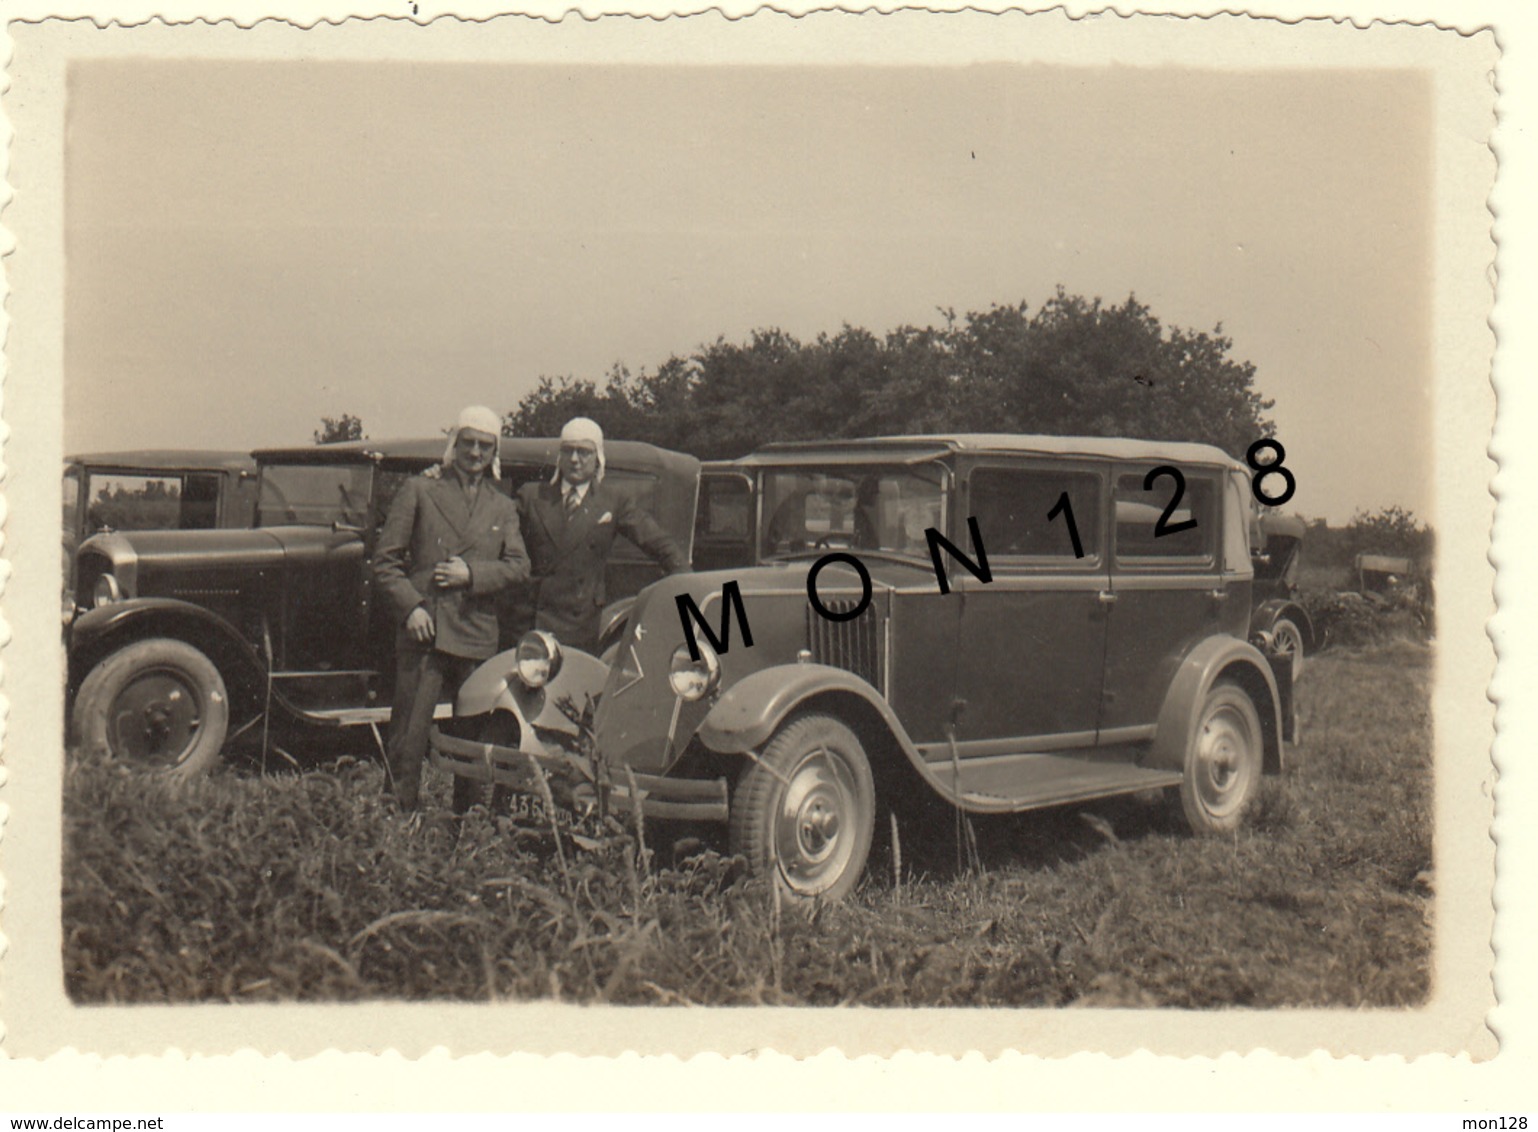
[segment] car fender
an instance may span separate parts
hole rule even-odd
[[[799,663],[766,668],[741,679],[719,697],[697,732],[702,742],[714,752],[736,754],[760,748],[795,710],[811,698],[830,692],[852,693],[878,712],[889,732],[916,766],[924,764],[921,756],[884,697],[870,683],[845,669],[814,663]]]
[[[1206,696],[1215,682],[1224,677],[1237,680],[1250,694],[1262,724],[1265,773],[1281,773],[1281,738],[1293,728],[1283,729],[1283,698],[1270,664],[1255,646],[1232,636],[1218,635],[1205,638],[1189,651],[1179,665],[1160,709],[1152,748],[1143,765],[1182,772]]]
[[[230,622],[201,606],[172,598],[134,598],[91,609],[71,622],[69,640],[70,685],[73,689],[100,660],[127,641],[159,635],[181,640],[205,652],[221,671],[227,685],[237,673],[259,681],[265,679],[266,663]]]
[[[580,650],[563,649],[561,667],[555,678],[542,688],[530,689],[516,676],[517,649],[498,654],[479,665],[462,684],[455,703],[455,716],[478,716],[500,709],[513,712],[519,721],[523,732],[528,735],[530,724],[539,729],[577,735],[578,727],[559,706],[566,700],[580,713],[591,701],[596,702],[608,678],[608,665]]]
[[[1295,601],[1285,598],[1273,598],[1263,603],[1254,610],[1251,617],[1251,630],[1270,630],[1278,619],[1289,619],[1299,626],[1305,637],[1305,647],[1312,649],[1315,644],[1315,635],[1311,620],[1301,605]]]

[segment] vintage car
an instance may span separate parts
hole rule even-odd
[[[461,776],[529,792],[546,781],[580,779],[565,796],[639,808],[647,817],[723,823],[731,846],[794,898],[838,898],[854,888],[866,861],[880,804],[897,807],[928,790],[966,812],[1005,813],[1128,793],[1177,791],[1184,819],[1198,832],[1236,829],[1264,774],[1277,772],[1295,731],[1290,657],[1251,644],[1250,471],[1215,448],[1193,444],[1048,436],[958,435],[772,445],[734,465],[756,481],[753,509],[760,564],[664,578],[638,594],[611,665],[567,653],[538,633],[478,669],[462,688],[453,720],[433,730],[433,763]],[[594,715],[578,751],[556,744],[537,722],[554,701]]]
[[[242,531],[120,531],[92,536],[79,548],[75,597],[80,610],[70,627],[68,689],[72,733],[87,748],[190,775],[216,762],[227,741],[248,733],[269,734],[276,725],[376,726],[389,718],[395,626],[373,597],[372,550],[390,501],[402,482],[442,459],[443,438],[386,442],[364,441],[255,452],[259,488],[254,528]],[[607,482],[631,492],[688,551],[696,499],[698,460],[641,443],[611,441],[607,446]],[[503,488],[511,492],[529,479],[551,475],[559,446],[556,439],[519,438],[502,441]],[[660,570],[624,539],[617,540],[606,579],[610,597],[630,595],[661,576]]]
[[[66,625],[74,613],[74,567],[76,551],[85,539],[99,532],[141,530],[188,530],[251,527],[256,501],[256,464],[248,454],[239,452],[184,450],[143,450],[66,456],[62,482],[63,517],[64,609]]]
[[[1294,677],[1302,675],[1305,655],[1317,647],[1313,624],[1298,598],[1301,551],[1307,523],[1301,518],[1270,512],[1252,519],[1250,537],[1254,573],[1250,634],[1256,644],[1271,644],[1294,657]],[[746,461],[706,461],[702,465],[695,533],[695,567],[699,570],[727,569],[761,563],[774,550],[758,538],[760,516],[757,501],[763,466],[751,458]]]
[[[1297,597],[1302,549],[1307,523],[1300,517],[1267,512],[1260,517],[1258,524],[1260,537],[1252,552],[1255,575],[1253,585],[1252,637],[1267,632],[1277,649],[1293,657],[1295,677],[1302,674],[1305,656],[1317,647],[1312,622]]]

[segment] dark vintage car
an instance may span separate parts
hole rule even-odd
[[[1251,554],[1254,570],[1250,632],[1253,640],[1260,644],[1264,632],[1277,649],[1294,656],[1295,676],[1302,675],[1305,655],[1318,647],[1311,620],[1298,598],[1298,582],[1306,522],[1299,517],[1270,512],[1258,517],[1251,525]],[[695,565],[698,570],[727,569],[761,563],[775,548],[759,540],[758,491],[764,467],[755,457],[737,461],[708,461],[702,464],[695,537]]]
[[[256,499],[256,465],[250,455],[238,452],[193,450],[140,450],[66,456],[62,481],[65,621],[74,615],[74,568],[76,551],[86,538],[103,531],[233,529],[252,526]]]
[[[1290,658],[1251,644],[1250,471],[1215,448],[1192,444],[1054,437],[965,435],[774,445],[733,465],[748,481],[759,564],[661,579],[638,595],[611,665],[560,652],[536,634],[481,667],[463,687],[453,720],[433,732],[434,763],[458,775],[531,791],[534,773],[583,778],[568,797],[601,797],[620,810],[639,803],[646,816],[723,822],[732,847],[795,898],[836,898],[851,891],[866,862],[879,804],[898,808],[927,791],[970,813],[1006,813],[1120,794],[1170,789],[1195,831],[1235,830],[1265,773],[1277,773],[1294,730]],[[555,699],[580,704],[597,698],[588,754],[575,758],[533,724]],[[720,526],[741,533],[741,515]]]
[[[76,599],[80,611],[70,630],[68,690],[73,736],[88,748],[190,774],[211,766],[229,739],[287,724],[376,726],[388,719],[393,683],[394,626],[373,596],[372,551],[390,501],[404,480],[442,459],[443,439],[364,441],[255,452],[259,490],[253,529],[238,531],[121,531],[90,537],[78,551]],[[643,444],[612,441],[606,445],[608,482],[630,492],[688,551],[696,499],[698,460]],[[552,473],[560,442],[554,439],[504,439],[501,446],[504,490]],[[611,598],[632,594],[660,577],[661,571],[623,538],[617,539],[606,581]]]
[[[1302,549],[1307,526],[1301,517],[1266,512],[1259,519],[1259,541],[1252,553],[1255,574],[1251,634],[1268,633],[1277,649],[1294,657],[1294,677],[1302,674],[1305,656],[1317,647],[1312,621],[1298,599]]]

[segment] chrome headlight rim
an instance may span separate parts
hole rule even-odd
[[[123,595],[121,587],[113,573],[108,572],[99,576],[93,588],[92,599],[92,607],[99,609],[123,600]]]
[[[680,644],[674,652],[670,661],[668,680],[674,694],[687,702],[696,702],[711,694],[719,687],[721,680],[721,663],[714,649],[706,642],[696,641],[700,659],[695,659],[691,653],[687,642]]]
[[[545,687],[558,676],[562,662],[561,646],[553,634],[542,630],[531,630],[521,637],[515,650],[514,676],[528,689],[537,689]]]

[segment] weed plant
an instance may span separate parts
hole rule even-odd
[[[958,823],[948,807],[877,824],[882,836],[861,889],[843,905],[784,906],[737,861],[664,827],[611,822],[594,837],[557,841],[476,808],[459,822],[448,815],[448,784],[434,782],[422,821],[398,814],[383,796],[380,768],[344,757],[317,771],[269,776],[228,772],[182,787],[105,763],[72,762],[65,777],[64,978],[74,1000],[87,1003],[394,999],[491,1001],[534,998],[637,1004],[784,1004],[1253,1007],[1394,1006],[1423,1002],[1429,990],[1432,878],[1428,650],[1403,643],[1318,657],[1298,688],[1306,738],[1280,779],[1268,779],[1245,829],[1225,839],[1187,836],[1164,796]]]

